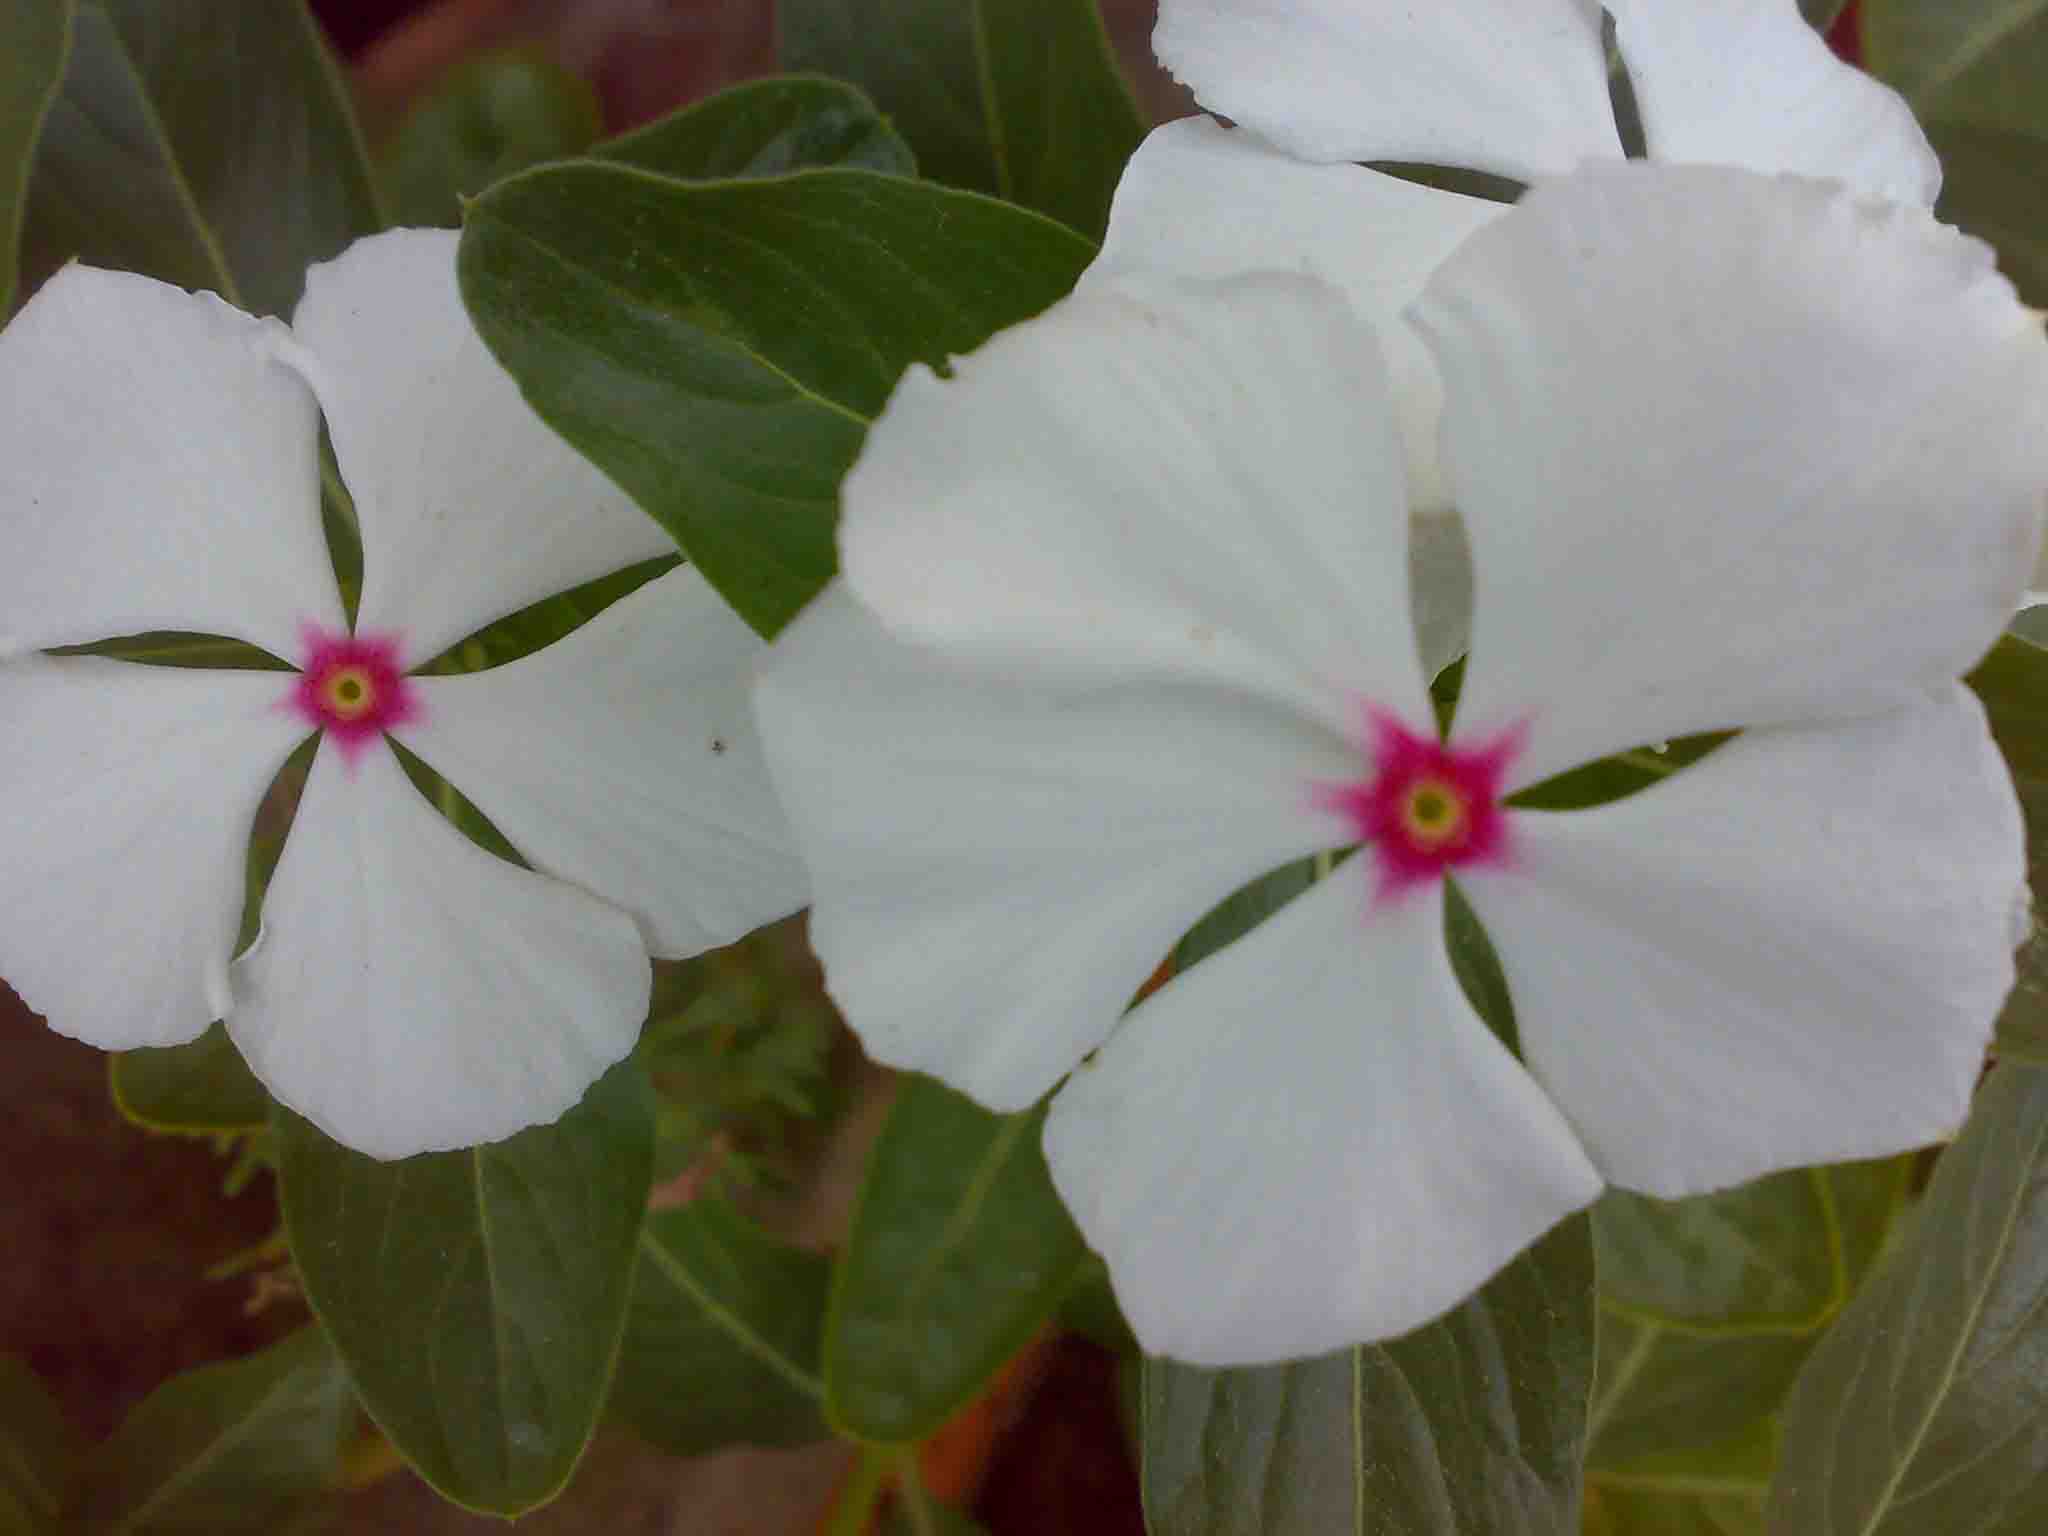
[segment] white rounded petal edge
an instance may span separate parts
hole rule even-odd
[[[1588,0],[1459,0],[1423,5],[1381,0],[1161,0],[1153,47],[1160,61],[1206,108],[1247,125],[1298,156],[1315,161],[1411,161],[1486,171],[1524,179],[1567,170],[1586,157],[1620,155],[1607,88],[1599,6]]]
[[[401,229],[360,240],[333,261],[312,267],[293,324],[303,367],[325,411],[338,465],[356,505],[363,534],[364,575],[358,627],[403,634],[407,663],[419,665],[487,623],[543,598],[645,559],[675,552],[668,535],[538,418],[476,332],[463,307],[456,279],[456,231]]]
[[[259,940],[232,966],[229,1032],[253,1071],[278,1100],[345,1145],[384,1160],[487,1142],[557,1118],[634,1045],[648,1006],[652,969],[633,919],[566,883],[525,871],[480,849],[433,810],[406,777],[388,744],[372,744],[349,768],[331,743],[323,742],[266,898]]]
[[[228,967],[244,905],[246,853],[256,809],[305,726],[279,705],[291,690],[290,673],[214,672],[82,658],[22,658],[0,668],[0,894],[0,973],[56,1031],[108,1049],[164,1046],[192,1039],[228,1010]]]
[[[2025,898],[2022,822],[2010,780],[1973,695],[1954,683],[1903,711],[1834,725],[1748,732],[1654,788],[1599,809],[1514,815],[1512,868],[1473,874],[1464,887],[1496,946],[1514,1002],[1524,1054],[1613,1183],[1669,1199],[1704,1192],[1786,1167],[1893,1153],[1947,1137],[1963,1119],[1996,1015],[2012,983],[2015,918]]]
[[[1152,132],[1129,161],[1118,184],[1101,253],[1082,276],[1081,289],[1152,274],[1215,279],[1253,270],[1293,271],[1339,288],[1374,329],[1384,353],[1408,459],[1410,502],[1420,511],[1440,511],[1449,502],[1437,464],[1437,426],[1442,394],[1433,360],[1402,314],[1434,270],[1472,231],[1506,212],[1506,205],[1426,187],[1351,164],[1307,164],[1265,143],[1249,130],[1226,128],[1201,115],[1165,124]]]
[[[474,802],[535,868],[573,882],[634,914],[654,955],[677,959],[725,944],[806,904],[809,885],[785,818],[770,788],[750,706],[752,668],[766,647],[691,567],[658,577],[552,646],[503,666],[472,674],[415,678],[420,718],[406,726],[402,740]]]
[[[815,894],[810,933],[831,994],[875,1060],[932,1074],[1001,1111],[1028,1106],[1102,1039],[1174,942],[1223,896],[1282,863],[1344,840],[1343,826],[1312,803],[1311,783],[1356,775],[1360,750],[1259,696],[1181,685],[1070,686],[1013,666],[966,667],[892,636],[837,583],[777,638],[755,696],[769,766],[811,871]]]
[[[259,321],[209,294],[194,294],[141,276],[72,265],[54,275],[0,333],[0,638],[0,656],[154,630],[195,631],[245,640],[289,661],[298,654],[302,624],[341,628],[343,610],[320,526],[317,451],[319,420],[312,394],[278,356],[290,340],[277,321]]]
[[[1639,164],[1596,168],[1536,188],[1511,214],[1476,233],[1445,263],[1415,311],[1447,381],[1443,454],[1471,545],[1476,580],[1471,658],[1458,723],[1478,736],[1527,725],[1513,788],[1629,746],[1715,729],[1840,717],[1895,708],[1971,667],[2007,622],[2035,564],[2048,459],[2048,339],[1994,267],[1990,250],[1913,208],[1858,199],[1837,185],[1721,168]]]
[[[1054,1098],[1044,1140],[1054,1182],[1091,1245],[1104,1255],[1117,1296],[1144,1349],[1203,1366],[1245,1365],[1298,1357],[1408,1332],[1456,1305],[1554,1223],[1595,1198],[1603,1185],[1554,1106],[1465,1002],[1444,948],[1441,886],[1376,905],[1362,859],[1143,1002]]]
[[[1836,56],[1803,17],[1797,0],[1606,0],[1643,121],[1646,148],[1651,158],[1738,166],[1762,172],[1786,171],[1840,180],[1863,193],[1931,208],[1941,188],[1941,164],[1902,96]]]
[[[1409,717],[1427,718],[1405,581],[1407,524],[1404,460],[1374,335],[1337,290],[1300,275],[1259,273],[1213,282],[1168,279],[1096,284],[957,361],[950,380],[914,366],[896,389],[844,485],[839,539],[845,582],[890,629],[949,651],[1109,683],[1139,678],[1228,687],[1287,701],[1343,732],[1356,727],[1355,692]]]

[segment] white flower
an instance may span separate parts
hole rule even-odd
[[[402,230],[366,240],[312,272],[291,328],[150,280],[75,266],[60,271],[0,335],[0,833],[0,974],[58,1029],[110,1049],[175,1044],[220,1018],[270,1092],[341,1141],[382,1158],[475,1143],[557,1116],[634,1043],[649,999],[650,960],[721,945],[802,904],[806,890],[752,732],[744,680],[759,643],[689,568],[661,576],[550,648],[472,676],[405,676],[481,626],[563,589],[674,549],[662,532],[540,423],[471,329],[456,291],[453,233]],[[243,861],[255,810],[287,755],[314,730],[325,731],[251,949],[229,964],[244,895]],[[210,633],[250,642],[301,668],[300,674],[178,669],[36,652],[156,629]],[[318,445],[322,413],[361,525],[366,566],[352,633],[321,534]],[[513,842],[531,872],[484,852],[437,814],[406,778],[386,733],[450,779]]]
[[[1045,1130],[1052,1171],[1149,1350],[1218,1365],[1302,1355],[1420,1325],[1607,1183],[1677,1197],[1794,1164],[1878,1154],[1941,1137],[1961,1116],[2011,970],[2011,923],[2023,880],[2019,810],[1977,704],[1955,679],[1997,635],[2034,557],[2048,464],[2048,347],[1981,247],[1905,207],[1861,203],[1837,187],[1716,168],[1629,165],[1545,184],[1456,253],[1414,312],[1447,382],[1446,465],[1474,546],[1476,629],[1454,729],[1439,743],[1409,623],[1404,470],[1376,344],[1336,290],[1289,274],[1091,290],[957,363],[950,381],[913,369],[874,428],[844,493],[843,580],[777,641],[756,696],[767,752],[817,887],[812,932],[834,995],[877,1058],[939,1075],[999,1110],[1027,1105],[1069,1073]],[[1119,1016],[1171,943],[1228,892],[1286,861],[1360,842],[1362,850],[1268,922]],[[1743,734],[1650,790],[1597,808],[1545,814],[1503,798],[1616,750],[1732,727]],[[1490,1035],[1459,990],[1442,943],[1444,874],[1453,872],[1498,948],[1527,1070]]]
[[[1411,490],[1418,515],[1415,595],[1427,662],[1434,671],[1464,647],[1469,578],[1435,450],[1441,386],[1423,343],[1400,318],[1432,272],[1468,234],[1505,211],[1502,204],[1418,185],[1351,162],[1421,162],[1533,180],[1621,154],[1601,37],[1601,6],[1588,0],[1162,0],[1155,50],[1206,107],[1236,120],[1235,131],[1198,116],[1159,127],[1139,149],[1120,180],[1102,253],[1083,284],[1147,272],[1212,277],[1254,269],[1301,270],[1335,284],[1381,332],[1410,460]],[[1614,0],[1617,43],[1635,89],[1651,158],[1831,177],[1866,192],[1928,207],[1939,189],[1940,164],[1899,96],[1834,57],[1789,0]]]

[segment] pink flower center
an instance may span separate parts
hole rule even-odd
[[[304,650],[300,674],[284,704],[312,726],[329,733],[351,764],[362,750],[383,734],[417,718],[418,696],[402,669],[400,636],[388,634],[353,635],[306,626],[302,631]]]
[[[1477,748],[1463,749],[1411,731],[1394,716],[1376,709],[1369,711],[1371,776],[1357,783],[1315,786],[1316,804],[1345,818],[1358,841],[1369,844],[1378,863],[1380,899],[1391,899],[1463,865],[1504,863],[1508,856],[1508,822],[1501,805],[1501,788],[1507,769],[1522,744],[1519,729]]]

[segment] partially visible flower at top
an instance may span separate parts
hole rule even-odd
[[[803,904],[806,885],[760,761],[744,687],[759,642],[688,567],[658,577],[550,647],[482,673],[426,676],[412,672],[491,620],[674,548],[660,530],[535,417],[469,325],[456,289],[454,233],[406,230],[366,239],[312,272],[291,328],[145,278],[72,265],[54,276],[0,335],[0,932],[0,974],[58,1030],[107,1048],[172,1045],[221,1018],[250,1066],[276,1097],[348,1145],[384,1158],[482,1142],[557,1116],[634,1043],[649,1000],[651,955],[682,956],[725,943]],[[323,734],[251,948],[229,964],[244,900],[244,859],[255,811],[295,743]],[[298,673],[166,667],[41,651],[165,629],[240,639],[296,665]],[[322,412],[364,539],[361,607],[352,628],[322,539],[319,447]],[[483,810],[531,868],[490,855],[444,819],[411,784],[386,738],[400,739]]]
[[[1604,1183],[1680,1197],[1790,1165],[1887,1153],[1948,1134],[1963,1115],[2011,966],[2024,877],[2019,807],[1978,705],[1956,679],[1998,635],[2035,555],[2048,472],[2048,345],[1982,247],[1909,207],[1860,201],[1837,186],[1726,169],[1633,164],[1545,183],[1451,258],[1414,312],[1446,379],[1446,463],[1474,548],[1476,628],[1452,729],[1439,735],[1409,629],[1404,468],[1378,347],[1336,290],[1291,273],[1095,287],[956,363],[950,381],[914,368],[877,422],[844,491],[843,579],[776,642],[756,694],[766,751],[817,887],[811,930],[832,992],[874,1056],[938,1075],[999,1110],[1023,1107],[1060,1081],[1044,1136],[1053,1174],[1148,1349],[1211,1365],[1277,1359],[1405,1331],[1441,1312]],[[1124,1012],[1167,948],[1215,903],[1269,869],[1350,846],[1358,851],[1268,921]],[[1742,733],[1647,790],[1589,809],[1543,812],[1515,797],[1573,766],[1670,738],[1734,728]],[[1454,876],[1492,938],[1510,990],[1525,1069],[1461,993],[1443,943],[1445,878]]]
[[[1083,284],[1150,272],[1210,277],[1257,269],[1306,271],[1342,288],[1382,333],[1408,453],[1417,526],[1416,616],[1432,671],[1464,647],[1469,581],[1436,450],[1441,385],[1426,349],[1401,316],[1431,273],[1469,233],[1504,212],[1504,204],[1421,185],[1353,162],[1421,163],[1533,181],[1624,152],[1610,96],[1599,5],[1591,0],[1162,0],[1154,50],[1206,108],[1235,120],[1235,130],[1198,116],[1159,127],[1132,158],[1119,185],[1101,255]],[[1611,0],[1618,49],[1634,88],[1650,158],[1835,178],[1864,193],[1931,207],[1940,185],[1940,164],[1901,97],[1834,56],[1800,15],[1797,0]]]

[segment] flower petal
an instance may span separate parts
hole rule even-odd
[[[809,888],[788,827],[769,786],[749,703],[750,666],[766,646],[723,602],[694,569],[685,566],[644,586],[556,644],[509,664],[469,675],[416,677],[421,719],[404,732],[405,742],[474,801],[534,867],[582,886],[636,915],[651,952],[674,959],[735,941],[762,923],[787,915],[806,903]]]
[[[1953,683],[1906,710],[1839,724],[1749,732],[1654,788],[1595,810],[1516,815],[1512,866],[1469,873],[1463,883],[1503,962],[1527,1062],[1571,1118],[1604,1174],[1615,1183],[1670,1199],[1735,1183],[1777,1168],[1891,1153],[1946,1137],[1963,1118],[1994,1019],[2013,978],[2014,922],[2024,900],[2023,833],[2014,791],[1973,695]]]
[[[301,624],[342,627],[342,609],[319,520],[316,407],[304,384],[278,359],[289,338],[277,322],[255,320],[209,294],[195,294],[143,277],[73,265],[54,275],[0,334],[0,503],[7,510],[4,543],[0,543],[0,656],[154,630],[195,631],[246,640],[287,660],[296,654]]]
[[[1837,178],[1865,193],[1931,207],[1941,187],[1941,165],[1902,97],[1837,57],[1801,14],[1796,0],[1605,0],[1616,21],[1618,45],[1631,77],[1650,157]]]
[[[890,628],[949,650],[1105,682],[1142,677],[1243,689],[1323,716],[1334,731],[1356,731],[1358,695],[1411,719],[1428,719],[1408,610],[1404,471],[1377,345],[1338,292],[1309,278],[1259,273],[1226,281],[1091,287],[956,362],[950,381],[913,367],[878,420],[844,486],[840,545],[847,584]]]
[[[1619,156],[1601,39],[1600,7],[1589,0],[1438,0],[1420,5],[1376,0],[1162,0],[1153,47],[1163,65],[1193,90],[1203,107],[1245,124],[1296,155],[1315,161],[1393,160],[1462,167],[1522,178],[1567,171],[1587,157]]]
[[[1044,1138],[1054,1180],[1089,1242],[1105,1256],[1118,1297],[1144,1349],[1203,1365],[1246,1364],[1307,1355],[1412,1330],[1460,1301],[1550,1225],[1595,1198],[1602,1185],[1558,1111],[1465,1002],[1444,949],[1441,885],[1396,904],[1374,906],[1363,861],[1358,860],[1140,1005],[1093,1062],[1078,1069],[1053,1102]]]
[[[874,1058],[934,1074],[1000,1110],[1028,1106],[1101,1039],[1169,947],[1208,909],[1250,878],[1337,841],[1341,829],[1312,802],[1311,781],[1356,773],[1355,747],[1264,697],[1197,685],[1071,686],[1019,667],[963,667],[890,635],[836,583],[778,638],[755,696],[769,765],[809,863],[816,894],[810,933],[830,990]]]
[[[1375,330],[1385,355],[1408,454],[1410,498],[1417,510],[1438,511],[1449,505],[1437,464],[1437,422],[1443,396],[1433,360],[1402,315],[1436,267],[1475,229],[1506,212],[1506,205],[1422,186],[1351,164],[1310,165],[1268,146],[1248,131],[1227,129],[1198,115],[1156,128],[1133,156],[1119,181],[1101,254],[1084,275],[1082,287],[1152,273],[1211,279],[1259,269],[1300,272],[1338,287]]]
[[[193,1038],[228,1009],[228,966],[243,908],[245,858],[256,809],[305,726],[277,706],[290,692],[290,675],[142,666],[93,658],[29,658],[0,666],[0,867],[6,917],[0,924],[0,972],[58,1032],[110,1049],[169,1045]]]
[[[474,331],[460,300],[455,268],[458,237],[455,231],[397,230],[357,242],[334,261],[312,267],[293,325],[361,523],[365,562],[359,628],[402,631],[410,664],[423,662],[479,627],[533,602],[675,547],[661,529],[538,418]]]
[[[427,805],[382,741],[364,750],[350,773],[331,743],[323,742],[266,899],[260,938],[233,966],[228,1032],[273,1095],[342,1143],[390,1159],[491,1141],[562,1114],[604,1070],[631,1050],[647,1010],[651,981],[648,957],[631,917],[563,882],[520,869],[478,848]]]
[[[1859,201],[1835,186],[1715,167],[1603,166],[1535,189],[1512,214],[1473,235],[1436,276],[1416,311],[1446,376],[1445,460],[1472,546],[1476,585],[1473,647],[1457,727],[1480,736],[1528,723],[1516,787],[1628,746],[1701,731],[1893,709],[1969,668],[2006,623],[2034,565],[2048,464],[2048,344],[1982,246],[1912,208]]]

